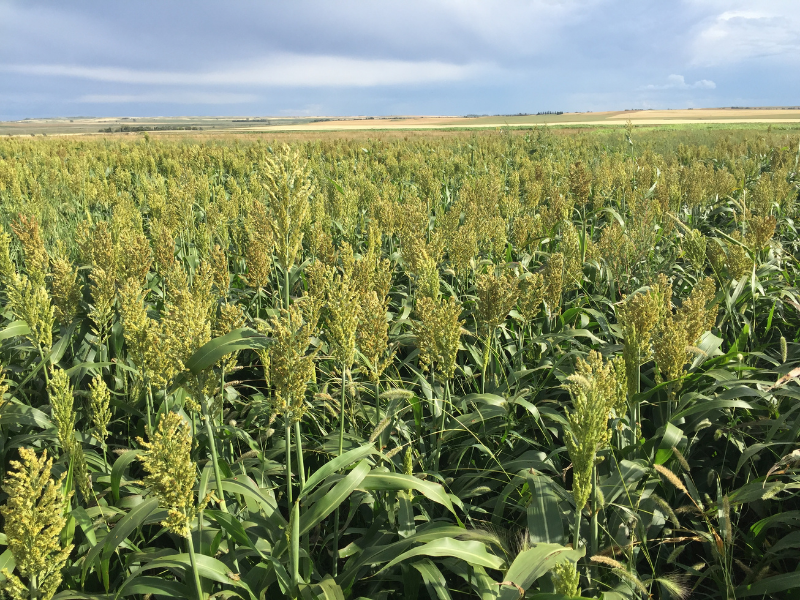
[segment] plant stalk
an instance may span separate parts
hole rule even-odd
[[[440,459],[442,451],[443,436],[445,428],[446,418],[446,410],[450,403],[449,380],[445,380],[444,385],[444,396],[441,408],[442,412],[438,434],[435,461],[435,471],[438,472],[440,465]]]
[[[493,337],[493,331],[490,329],[487,335],[483,358],[484,362],[482,370],[481,385],[481,393],[486,393],[486,378],[489,359],[490,361],[492,339]]]
[[[219,495],[219,505],[221,510],[226,513],[228,512],[227,506],[224,497],[224,492],[222,484],[223,480],[219,465],[219,459],[216,446],[216,441],[211,420],[211,416],[204,411],[203,419],[205,423],[206,432],[212,457],[213,467],[217,491]]]
[[[376,421],[376,427],[381,421],[381,416],[380,393],[380,379],[378,378],[375,383],[375,399]],[[380,442],[379,445],[380,448]]]
[[[147,383],[147,393],[146,402],[147,416],[148,436],[153,430],[152,416],[153,410],[153,399],[151,386]]]
[[[598,495],[597,484],[598,480],[597,475],[597,467],[595,464],[592,471],[592,481],[591,504],[592,511],[590,535],[590,546],[593,556],[597,554],[599,550],[598,502]]]
[[[290,283],[290,269],[288,264],[284,266],[284,308],[288,310],[290,301],[290,289],[289,291]]]
[[[198,600],[204,600],[204,596],[202,591],[201,582],[196,559],[195,550],[191,533],[186,539],[193,574],[194,582],[196,588]]]
[[[306,480],[304,469],[303,451],[302,446],[301,437],[300,422],[296,420],[294,422],[294,429],[296,452],[297,466],[299,474],[299,493],[302,493]]]
[[[304,469],[303,450],[301,435],[300,421],[294,421],[294,427],[296,454],[299,476],[299,491],[298,495],[303,493],[306,482],[306,478]],[[301,542],[308,556],[310,557],[309,538],[308,533],[302,537]],[[310,576],[310,560],[304,561],[304,570],[306,581]],[[298,519],[302,512],[302,507],[297,503]]]
[[[38,600],[39,596],[40,596],[38,586],[38,578],[37,574],[33,573],[30,577],[29,582],[29,594],[31,600]]]
[[[291,426],[287,415],[285,422],[285,440],[286,450],[285,454],[286,458],[286,489],[288,514],[290,515],[293,508],[292,499],[292,489],[291,480],[292,476],[291,471]]]
[[[293,504],[290,522],[291,526],[290,537],[291,580],[293,598],[297,598],[297,590],[300,579],[299,574],[300,546],[300,510],[299,500]]]
[[[346,367],[344,363],[342,365],[342,383],[341,392],[340,415],[340,426],[339,437],[338,456],[343,455],[345,401],[346,399]],[[338,574],[338,565],[340,514],[339,508],[337,506],[334,517],[334,534],[333,538],[332,567],[332,573],[334,577]]]

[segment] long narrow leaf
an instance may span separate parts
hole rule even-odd
[[[451,557],[462,559],[469,564],[477,565],[493,569],[500,569],[504,563],[502,559],[487,552],[485,544],[475,541],[461,541],[451,538],[442,538],[412,549],[400,555],[388,563],[381,571],[388,569],[402,561],[418,556]]]
[[[370,469],[369,465],[365,459],[357,466],[342,480],[333,487],[325,496],[302,515],[300,522],[300,535],[304,535],[336,509],[363,481]]]
[[[372,454],[377,453],[373,444],[367,444],[349,451],[333,459],[314,472],[308,479],[303,490],[297,498],[301,499],[305,497],[320,483],[328,476]]]

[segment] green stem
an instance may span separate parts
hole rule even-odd
[[[346,367],[343,362],[342,367],[341,402],[340,405],[340,426],[339,437],[338,456],[343,455],[344,425],[344,420],[346,393]],[[334,517],[334,525],[333,548],[332,558],[333,562],[332,569],[332,573],[334,577],[338,574],[338,566],[340,514],[339,508],[337,506]]]
[[[284,306],[288,311],[290,299],[289,289],[290,285],[290,268],[288,264],[284,266]]]
[[[641,417],[640,412],[640,401],[637,399],[634,404],[635,404],[635,419],[633,424],[634,438],[634,446],[636,446],[639,435],[639,430]],[[638,366],[636,370],[636,392],[638,395],[641,391],[641,366]]]
[[[597,466],[595,465],[592,472],[592,491],[591,502],[592,512],[590,536],[591,536],[590,545],[593,556],[597,554],[599,549],[598,507],[597,472]]]
[[[440,459],[442,451],[443,436],[445,428],[447,409],[450,403],[449,380],[445,380],[444,385],[444,398],[442,402],[442,412],[437,441],[437,447],[435,461],[435,471],[438,472],[440,465]]]
[[[35,574],[31,574],[29,581],[29,592],[31,600],[38,600],[39,596],[38,583],[38,576]]]
[[[631,397],[631,428],[632,446],[635,448],[637,444],[638,434],[638,425],[640,418],[640,412],[639,401]],[[640,393],[641,383],[641,378],[640,353],[637,347],[636,356],[636,367],[634,371],[635,375],[635,394]]]
[[[378,378],[375,383],[375,399],[376,421],[376,427],[381,421],[380,391],[380,379]],[[379,444],[380,448],[380,441]]]
[[[484,350],[483,360],[483,364],[481,382],[481,393],[486,393],[486,378],[488,363],[490,359],[492,336],[492,332],[490,331],[488,332]]]
[[[586,209],[585,204],[582,208],[583,213],[582,220],[582,238],[581,257],[581,261],[582,265],[585,261],[586,251]]]
[[[294,503],[290,520],[291,524],[290,541],[291,576],[292,592],[292,598],[297,598],[297,589],[299,581],[300,537],[300,518],[299,501]]]
[[[292,501],[292,486],[291,481],[292,477],[291,470],[291,426],[287,415],[285,422],[285,438],[286,460],[286,483],[287,507],[290,515],[293,508]]]
[[[294,426],[296,453],[300,484],[298,495],[303,492],[306,482],[304,467],[303,452],[301,434],[300,421],[295,421]],[[309,537],[306,533],[301,541],[307,555],[310,556]],[[310,563],[307,559],[304,563],[304,573],[307,581],[310,576]],[[302,511],[298,501],[297,505],[298,519]]]
[[[343,451],[345,412],[347,368],[343,362],[342,367],[342,385],[341,392],[340,415],[340,429],[339,434],[338,455],[342,455]]]
[[[205,423],[206,432],[211,453],[216,486],[219,496],[219,505],[221,510],[226,513],[228,512],[227,506],[224,497],[224,493],[222,483],[223,479],[221,475],[215,437],[212,424],[212,417],[206,413],[202,416]]]
[[[37,345],[42,363],[42,368],[44,375],[46,385],[49,389],[49,378],[47,366],[45,363],[45,355],[42,346],[37,341]]]
[[[300,422],[295,419],[294,424],[295,442],[296,450],[297,466],[299,474],[300,483],[299,494],[303,491],[306,481],[304,470],[303,452],[301,438]]]
[[[152,415],[153,409],[153,399],[151,386],[148,383],[147,388],[146,406],[147,414],[147,418],[148,434],[152,433],[153,431]]]
[[[580,531],[582,507],[576,507],[574,524],[573,525],[573,549],[577,549],[580,545]]]
[[[194,546],[191,532],[190,535],[186,538],[193,574],[198,600],[204,600],[204,596],[202,590],[199,572],[198,570]]]

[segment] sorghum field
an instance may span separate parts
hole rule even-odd
[[[584,598],[798,598],[800,546],[800,291],[797,130],[638,130],[565,134],[539,131],[282,142],[228,138],[3,139],[0,143],[0,358],[3,366],[0,441],[3,594],[12,599],[95,598],[547,599]]]

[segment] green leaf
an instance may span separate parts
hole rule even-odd
[[[461,561],[454,559],[441,561],[449,571],[459,576],[472,586],[472,589],[481,600],[497,600],[499,593],[499,588],[497,582],[490,578],[482,566],[468,565]]]
[[[768,553],[772,554],[776,554],[786,549],[793,548],[800,548],[800,531],[793,531],[782,538],[772,546],[769,548]]]
[[[300,535],[304,535],[336,509],[360,485],[371,468],[365,459],[340,481],[324,496],[303,514],[300,520]]]
[[[6,549],[0,556],[0,583],[4,582],[6,578],[2,573],[2,569],[7,569],[9,573],[13,571],[16,565],[14,557],[10,549]]]
[[[416,543],[425,543],[445,537],[451,537],[460,535],[464,533],[464,529],[456,526],[436,523],[421,526],[415,534],[405,539],[401,539],[385,545],[380,545],[372,543],[357,547],[358,555],[349,561],[339,579],[339,583],[346,588],[352,586],[360,570],[367,565],[377,565],[392,560]],[[353,544],[363,543],[362,539]]]
[[[42,368],[49,362],[50,358],[53,353],[52,348],[44,357],[41,361],[37,362],[36,366],[30,372],[17,386],[18,389],[24,389],[28,382],[32,380]]]
[[[335,473],[351,464],[377,452],[373,444],[367,444],[349,451],[331,460],[316,471],[308,478],[302,492],[299,494],[298,499],[304,498],[320,483],[331,474]]]
[[[179,598],[191,598],[197,596],[193,586],[191,587],[181,584],[180,582],[152,576],[137,576],[125,583],[119,595],[121,596],[144,595],[150,595],[165,596]]]
[[[398,533],[402,538],[406,538],[414,534],[416,530],[413,507],[412,503],[405,491],[399,491],[397,494],[398,510]]]
[[[75,365],[66,371],[68,376],[71,377],[83,370],[94,369],[99,370],[105,367],[111,366],[134,373],[138,371],[133,368],[120,362],[84,362]]]
[[[764,530],[787,523],[794,523],[800,521],[800,511],[796,510],[791,511],[786,511],[782,513],[777,513],[760,520],[752,525],[750,529],[754,535],[759,536]]]
[[[136,459],[139,454],[139,450],[128,450],[118,457],[111,470],[110,481],[112,493],[116,502],[118,502],[120,498],[120,485],[125,469]]]
[[[0,415],[0,425],[17,425],[35,426],[44,429],[52,428],[53,424],[49,417],[43,412],[35,408],[25,405],[8,403],[2,407],[2,412]]]
[[[195,553],[195,565],[199,574],[203,578],[240,588],[245,589],[252,600],[257,600],[247,584],[237,578],[239,574],[234,574],[225,564],[215,558]],[[140,567],[140,572],[155,569],[173,568],[192,569],[189,553],[182,553],[158,558]],[[121,592],[132,579],[127,579],[120,588]]]
[[[680,419],[693,414],[707,412],[724,408],[742,408],[752,410],[752,406],[745,401],[732,399],[731,400],[719,399],[708,401],[698,401],[695,405],[672,415],[671,422],[676,422]]]
[[[260,510],[265,514],[270,523],[283,529],[286,525],[286,521],[279,511],[275,500],[263,494],[253,481],[249,477],[243,476],[237,476],[233,478],[224,480],[222,486],[225,492],[232,494],[238,494],[244,497],[249,510],[256,512]]]
[[[219,337],[211,340],[198,349],[185,363],[185,368],[190,372],[195,375],[214,366],[225,356],[236,351],[248,349],[260,349],[267,348],[272,343],[272,339],[249,328],[240,328]],[[185,372],[174,379],[168,391],[173,392],[186,382]]]
[[[522,552],[517,556],[505,575],[504,581],[509,581],[526,591],[535,581],[553,568],[556,564],[566,561],[575,562],[585,555],[585,547],[575,550],[556,544],[538,544],[532,548]]]
[[[105,539],[91,548],[84,559],[82,573],[82,580],[84,579],[88,570],[93,564],[96,557],[100,556],[102,560],[108,560],[114,551],[135,529],[141,525],[150,514],[158,508],[158,499],[152,498],[137,505],[119,521]]]
[[[54,365],[60,361],[69,345],[78,322],[74,321],[67,329],[57,342],[53,345],[52,349],[48,355],[48,360],[49,364]]]
[[[648,471],[648,467],[640,461],[635,462],[623,460],[618,463],[618,470],[612,471],[612,475],[600,483],[600,489],[604,498],[605,506],[607,506],[614,502],[621,493],[630,487],[635,485]]]
[[[80,527],[90,544],[93,546],[97,544],[95,533],[93,527],[93,522],[84,508],[79,506],[79,507],[72,509],[71,514]]]
[[[484,544],[477,541],[461,541],[448,537],[440,539],[435,540],[407,551],[390,561],[381,571],[391,568],[392,566],[410,558],[418,556],[452,557],[461,559],[472,565],[478,565],[493,569],[500,569],[505,562],[496,556],[488,553]]]
[[[52,600],[114,600],[119,596],[116,594],[101,594],[95,593],[89,594],[78,591],[66,590],[55,595]]]
[[[370,473],[364,479],[360,487],[365,490],[372,491],[391,491],[413,489],[422,493],[425,497],[446,507],[450,512],[455,513],[452,502],[441,485],[434,483],[421,480],[413,476],[399,473]]]
[[[317,600],[345,600],[344,593],[341,588],[330,575],[326,575],[318,584],[314,584],[310,586],[300,586],[302,598],[308,597]],[[309,596],[304,592],[310,592]]]
[[[747,503],[762,499],[767,494],[773,494],[788,488],[785,484],[778,482],[772,482],[766,483],[757,480],[749,483],[734,491],[729,494],[729,501],[736,504]]]
[[[556,484],[546,476],[536,473],[529,473],[527,477],[530,490],[533,496],[527,508],[527,516],[528,528],[532,542],[539,542],[563,544],[566,540],[561,515],[558,496],[552,488]]]
[[[746,448],[742,453],[737,463],[734,473],[738,473],[742,467],[751,457],[767,447],[779,445],[786,445],[785,442],[772,442],[770,443],[756,443]]]
[[[272,343],[272,339],[254,330],[247,328],[240,328],[209,341],[200,348],[186,361],[185,366],[192,374],[197,374],[213,366],[225,356],[238,350],[267,348]]]
[[[462,397],[461,402],[471,402],[488,404],[493,406],[504,407],[507,403],[506,399],[501,396],[487,393],[481,394],[473,393]]]
[[[663,464],[673,456],[672,447],[677,447],[683,437],[683,431],[671,423],[667,423],[666,426],[665,431],[659,444],[659,448],[654,461],[657,464]]]
[[[104,539],[101,559],[109,559],[119,544],[123,541],[149,517],[152,512],[158,508],[158,498],[150,498],[135,507],[116,524],[109,535]]]
[[[11,322],[4,330],[0,331],[0,342],[13,337],[23,336],[27,336],[31,334],[31,330],[26,322],[21,320]]]
[[[246,532],[240,521],[230,514],[225,512],[207,509],[203,512],[218,523],[229,535],[236,543],[242,546],[248,547],[257,552],[263,559],[263,554],[256,547]]]
[[[753,596],[764,596],[770,594],[774,594],[788,590],[800,590],[800,571],[796,571],[765,578],[755,583],[745,586],[739,586],[734,591],[737,598]]]
[[[440,600],[453,600],[447,588],[447,582],[443,575],[436,565],[428,558],[412,563],[412,567],[419,571],[422,577],[430,598],[436,597]]]

